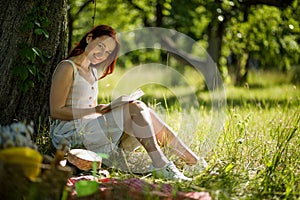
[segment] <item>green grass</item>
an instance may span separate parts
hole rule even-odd
[[[299,188],[300,184],[299,173],[299,140],[299,108],[294,108],[285,110],[279,107],[268,109],[263,109],[254,106],[247,108],[229,108],[228,113],[228,119],[224,131],[220,136],[218,144],[211,155],[207,157],[211,168],[201,176],[199,184],[206,188],[210,188],[214,194],[217,191],[230,199],[268,199],[299,198]]]
[[[300,86],[289,83],[283,74],[271,72],[251,72],[249,76],[249,83],[242,87],[238,88],[230,86],[225,86],[227,101],[225,125],[221,132],[217,142],[211,151],[204,154],[199,147],[207,136],[212,118],[210,107],[210,97],[207,91],[197,91],[201,123],[197,125],[196,136],[190,143],[191,147],[198,153],[204,155],[210,167],[204,171],[192,175],[197,179],[191,183],[176,183],[176,187],[182,190],[190,191],[201,190],[209,191],[214,199],[300,199],[300,153],[299,149],[300,145],[299,127],[300,121]],[[190,91],[178,86],[171,89],[160,86],[147,85],[143,87],[146,93],[144,100],[155,109],[165,114],[164,119],[174,130],[179,131],[182,137],[189,135],[189,130],[182,128],[183,123],[186,127],[198,122],[182,115],[182,111],[174,94],[183,94]],[[106,101],[110,100],[109,92],[115,85],[114,79],[122,75],[122,71],[117,71],[116,76],[112,76],[100,83],[102,88],[99,100]],[[118,173],[119,178],[127,178],[134,175]],[[190,138],[182,138],[186,141],[191,141]],[[151,177],[145,180],[151,182]]]

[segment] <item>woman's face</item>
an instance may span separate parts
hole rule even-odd
[[[98,64],[106,60],[109,56],[114,50],[116,46],[116,42],[115,41],[112,37],[104,35],[105,36],[98,37],[93,40],[91,36],[88,36],[87,39],[88,44],[86,47],[85,51],[88,58],[93,65]]]

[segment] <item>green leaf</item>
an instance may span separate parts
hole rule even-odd
[[[25,23],[22,27],[22,30],[25,31],[27,31],[33,29],[34,25],[32,22],[27,22],[29,23]]]
[[[46,63],[46,61],[43,54],[41,50],[36,47],[32,47],[30,51],[32,53],[30,53],[26,51],[26,54],[33,54],[31,55],[33,58],[28,60],[32,61],[33,64],[36,58],[36,55],[40,58],[43,63]]]
[[[33,62],[35,61],[36,57],[36,56],[33,51],[29,48],[25,48],[21,49],[20,53],[21,57],[25,58],[30,61]]]
[[[44,26],[44,28],[49,26],[50,22],[51,21],[47,18],[46,18],[41,22],[42,26],[43,28]]]
[[[37,47],[33,47],[31,48],[34,53],[38,56],[41,57],[42,55],[41,49],[40,51]]]
[[[25,92],[27,92],[29,89],[34,87],[34,82],[31,80],[26,80],[26,82],[25,80],[21,86],[21,90]]]
[[[26,85],[30,88],[34,87],[34,82],[31,80],[27,80],[23,83]]]
[[[28,77],[28,73],[27,69],[23,66],[16,66],[13,70],[13,74],[20,77],[22,81],[25,81]]]
[[[35,24],[39,27],[41,27],[40,23],[36,20],[35,19],[34,24]]]
[[[97,169],[97,162],[94,161],[92,164],[92,174],[95,178],[96,177]]]
[[[19,74],[19,75],[24,82],[28,77],[28,72],[23,66],[22,70],[23,68],[22,73]]]
[[[226,173],[230,171],[234,168],[234,165],[231,163],[227,165],[225,169],[225,171]]]
[[[42,31],[44,35],[48,40],[49,36],[48,30],[47,32],[44,28]]]
[[[44,80],[46,76],[45,73],[41,72],[38,72],[37,75],[38,81],[43,81]]]
[[[97,153],[98,157],[99,156],[103,159],[108,159],[109,157],[109,155],[104,153]]]
[[[40,28],[38,28],[34,30],[34,33],[38,35],[42,35],[43,34],[43,30]]]
[[[26,65],[27,70],[33,75],[35,76],[37,71],[36,66],[32,65]]]

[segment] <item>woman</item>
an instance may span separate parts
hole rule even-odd
[[[160,148],[160,146],[167,145],[173,148],[174,153],[184,160],[187,164],[192,165],[198,163],[198,157],[188,148],[182,142],[171,129],[168,125],[163,122],[156,114],[141,101],[134,101],[109,111],[102,111],[104,104],[97,104],[98,86],[98,81],[113,72],[117,59],[118,52],[120,47],[115,31],[111,27],[104,25],[100,25],[87,32],[78,44],[70,53],[67,58],[59,63],[53,75],[50,96],[50,112],[53,122],[51,125],[51,135],[54,146],[58,148],[59,144],[66,142],[71,146],[83,145],[86,149],[103,153],[110,153],[116,149],[121,148],[123,140],[128,135],[135,137],[145,149],[152,161],[152,172],[155,177],[176,180],[192,180],[182,174],[171,161],[168,160]]]

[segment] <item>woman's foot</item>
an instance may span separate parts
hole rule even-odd
[[[197,164],[200,158],[194,153],[190,151],[187,150],[183,153],[175,149],[172,149],[173,153],[181,158],[186,164],[192,166],[190,165],[194,165]]]
[[[185,160],[183,161],[185,161],[187,165],[194,165],[198,163],[200,158],[196,155],[191,155],[187,156]]]
[[[151,169],[153,177],[158,178],[166,179],[167,180],[184,181],[192,181],[192,178],[190,178],[186,177],[183,173],[179,171],[177,167],[176,167],[172,161],[171,161],[164,166],[165,167],[159,168],[153,168]]]
[[[184,171],[190,176],[200,175],[199,174],[199,173],[207,169],[208,168],[208,164],[203,157],[200,157],[198,162],[197,164],[192,166],[186,165],[183,167],[183,171]]]

